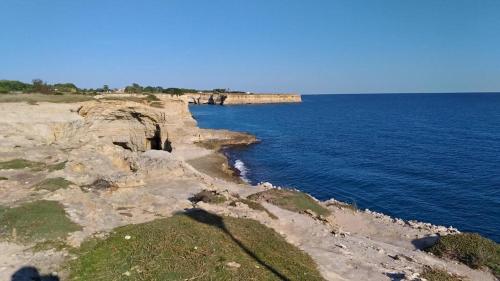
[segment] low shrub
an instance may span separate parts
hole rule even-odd
[[[151,102],[156,101],[161,101],[158,97],[152,94],[148,94],[146,97],[146,100]]]
[[[462,233],[458,234],[442,236],[436,244],[425,250],[438,256],[457,260],[465,264],[474,269],[486,266],[491,269],[494,275],[500,278],[500,245],[489,239],[483,237],[475,233]]]
[[[433,268],[427,266],[427,267],[424,268],[424,270],[420,276],[422,278],[424,278],[429,281],[463,281],[465,280],[461,277],[453,274],[451,274],[446,271],[441,269]]]
[[[195,203],[196,203],[201,201],[206,203],[217,204],[223,203],[228,200],[224,196],[220,194],[215,191],[205,190],[204,190],[192,196],[189,200]]]

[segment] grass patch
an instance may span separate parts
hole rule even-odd
[[[205,203],[215,204],[219,204],[223,203],[227,201],[226,197],[220,194],[215,191],[205,190],[204,190],[192,196],[189,200],[195,203],[196,203],[201,201]]]
[[[66,189],[69,185],[73,184],[72,182],[65,179],[61,177],[58,177],[54,178],[48,178],[34,185],[35,190],[44,190],[53,191],[51,192],[61,189]]]
[[[424,278],[429,281],[461,281],[465,280],[460,276],[451,274],[446,271],[441,269],[433,268],[427,266],[427,267],[424,268],[424,270],[420,276],[422,278]]]
[[[217,216],[201,210],[197,210],[167,218],[140,224],[119,227],[104,240],[93,239],[82,244],[79,253],[80,257],[69,264],[70,274],[69,280],[312,280],[323,280],[312,259],[306,254],[287,242],[273,230],[264,226],[253,220]],[[228,265],[231,261],[241,265],[234,267]]]
[[[130,101],[140,103],[144,103],[145,99],[145,97],[137,96],[119,96],[107,95],[103,97],[99,100],[107,100],[126,101]]]
[[[236,201],[231,202],[231,205],[234,206],[236,205],[236,202],[240,202],[247,205],[250,208],[254,210],[266,212],[272,219],[278,219],[278,217],[265,208],[263,205],[257,202],[247,199],[239,199]]]
[[[4,208],[0,213],[0,231],[1,237],[5,237],[9,240],[15,240],[23,242],[34,242],[46,240],[55,240],[65,238],[68,233],[80,230],[80,226],[74,223],[66,216],[66,212],[61,204],[55,201],[40,200],[31,202],[12,208]]]
[[[0,97],[0,103],[25,102],[32,105],[36,105],[39,102],[64,103],[73,103],[87,101],[95,99],[92,96],[79,94],[61,94],[57,95],[53,94],[2,94]]]
[[[0,181],[7,180],[9,179],[6,177],[0,176]]]
[[[55,249],[57,251],[61,251],[67,249],[74,251],[74,248],[68,245],[65,241],[61,240],[47,240],[45,241],[39,242],[34,245],[34,246],[29,249],[34,252],[46,251],[51,249]]]
[[[151,102],[150,101],[149,106],[159,108],[163,108],[164,106],[162,102]]]
[[[20,169],[29,168],[33,170],[42,170],[45,168],[45,164],[40,162],[36,162],[23,159],[14,159],[8,161],[0,162],[0,170],[5,169]]]
[[[327,203],[327,206],[332,206],[336,207],[340,209],[348,209],[355,212],[359,210],[358,209],[356,204],[354,201],[352,204],[336,201],[335,202],[331,202]]]
[[[148,101],[152,102],[157,101],[161,101],[158,97],[152,94],[148,94],[145,99]]]
[[[500,245],[489,239],[483,237],[475,233],[463,233],[459,234],[442,236],[436,244],[426,249],[426,251],[430,252],[440,257],[444,257],[457,260],[465,264],[474,269],[480,268],[486,266],[491,269],[491,270],[496,277],[500,278]]]
[[[64,161],[62,162],[50,165],[47,166],[48,171],[50,172],[64,169],[67,162],[68,161]]]
[[[264,191],[250,195],[247,199],[254,200],[263,200],[270,203],[291,211],[298,212],[302,213],[309,209],[318,215],[326,216],[330,215],[330,211],[322,206],[310,196],[302,192],[297,191],[288,189],[271,189]]]

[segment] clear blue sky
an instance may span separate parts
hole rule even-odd
[[[150,0],[140,1],[118,0],[0,0],[0,79],[30,80],[38,77],[52,83],[71,81],[82,87],[99,87],[107,83],[112,87],[121,87],[133,82],[142,84],[209,89],[217,87],[246,90],[312,93],[414,92],[500,91],[500,0],[326,0],[322,1],[268,0],[177,0]]]

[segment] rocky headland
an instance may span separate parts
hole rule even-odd
[[[184,95],[184,96],[189,103],[198,104],[208,104],[221,105],[225,104],[229,105],[234,104],[258,104],[281,103],[300,103],[302,100],[301,95],[297,94],[268,94],[260,93],[262,94],[228,93],[189,93]]]
[[[63,280],[82,280],[103,269],[87,254],[92,251],[78,251],[82,244],[88,246],[88,239],[120,239],[127,243],[146,238],[135,235],[131,226],[178,217],[180,225],[189,223],[178,214],[199,214],[190,216],[204,222],[207,217],[226,218],[229,230],[214,222],[244,250],[245,257],[217,260],[217,272],[222,271],[239,280],[247,280],[241,272],[260,274],[261,270],[268,270],[272,280],[424,280],[422,273],[428,268],[437,268],[469,280],[497,280],[486,268],[473,269],[460,262],[435,256],[422,250],[436,242],[440,236],[456,234],[457,229],[394,218],[368,210],[360,210],[333,199],[322,202],[295,190],[286,190],[268,183],[252,186],[238,179],[220,150],[224,146],[253,144],[258,140],[250,134],[218,130],[200,129],[190,114],[187,99],[165,96],[154,100],[100,99],[71,103],[0,103],[0,220],[0,261],[0,280],[8,280],[15,274],[23,274],[22,268],[28,265],[44,275]],[[298,264],[307,264],[310,258],[314,267],[307,276],[292,275],[296,272],[286,266],[277,269],[268,265],[264,256],[253,254],[253,249],[240,244],[246,235],[257,235],[249,231],[231,235],[231,225],[238,223],[232,219],[248,219],[263,226],[292,247],[305,255]],[[59,216],[67,229],[61,235],[41,237],[30,229],[40,229],[40,233],[53,233],[42,225],[24,223],[16,216],[1,215],[21,208],[25,215],[35,203],[42,207],[47,201],[60,205],[63,213],[53,212],[47,223]],[[168,265],[148,263],[127,267],[118,260],[116,272],[96,280],[153,280],[147,273]],[[173,275],[163,280],[211,280],[210,269],[192,275]],[[267,235],[258,237],[259,242],[273,239]],[[178,238],[183,239],[198,232],[192,232]],[[250,259],[255,265],[249,266],[244,259]],[[211,255],[201,252],[198,259]],[[154,253],[155,243],[147,249]],[[206,242],[217,238],[207,235]],[[290,255],[289,262],[293,264],[295,256]],[[198,244],[191,251],[202,250]],[[85,272],[85,266],[96,272]],[[98,241],[93,247],[105,245]],[[41,222],[47,218],[39,217],[36,221]],[[150,228],[152,234],[159,229]],[[313,275],[316,269],[320,276]]]

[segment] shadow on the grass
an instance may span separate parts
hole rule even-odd
[[[229,236],[240,248],[257,262],[264,267],[270,271],[275,275],[282,280],[289,281],[290,279],[283,275],[276,269],[262,260],[258,257],[240,241],[234,237],[231,233],[226,227],[223,218],[217,215],[213,214],[200,209],[194,209],[188,211],[184,214],[196,221],[209,225],[217,227]]]

